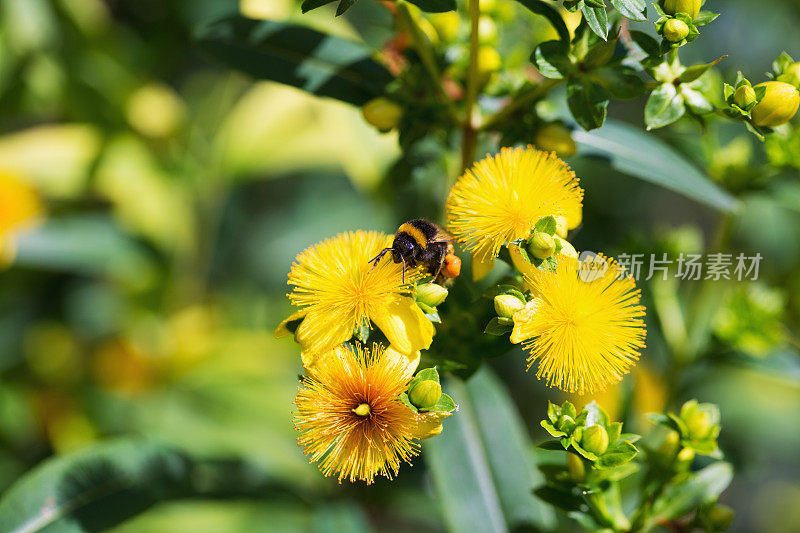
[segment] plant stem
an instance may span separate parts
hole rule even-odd
[[[470,24],[469,59],[465,104],[465,115],[463,123],[462,146],[462,172],[472,164],[477,146],[477,130],[474,119],[474,110],[477,98],[479,78],[478,54],[479,50],[479,37],[478,33],[480,13],[479,0],[468,0]]]

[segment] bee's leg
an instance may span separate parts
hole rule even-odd
[[[369,259],[369,263],[372,263],[372,267],[375,268],[382,257],[388,252],[392,250],[392,248],[384,248],[380,253],[370,260]]]
[[[440,250],[439,257],[439,264],[435,274],[433,277],[429,282],[429,283],[433,283],[439,276],[441,273],[446,257],[446,255],[445,250]]]

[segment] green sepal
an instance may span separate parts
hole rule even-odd
[[[714,13],[710,11],[705,10],[699,12],[697,17],[692,21],[695,26],[702,26],[707,24],[715,20],[719,15],[718,13]]]
[[[569,401],[565,401],[561,407],[561,414],[567,415],[574,419],[577,417],[577,410],[575,406]]]
[[[599,456],[586,450],[581,447],[579,443],[574,440],[576,439],[570,439],[572,447],[582,456],[587,459],[591,461],[597,461]]]
[[[511,332],[513,329],[513,320],[501,317],[494,317],[489,322],[485,328],[483,333],[496,336],[501,336]]]
[[[612,422],[607,425],[606,429],[608,436],[608,442],[613,446],[620,438],[622,431],[622,422]]]
[[[457,405],[454,400],[448,395],[443,392],[438,402],[433,406],[429,408],[424,408],[417,410],[422,413],[429,412],[451,412],[457,409]]]
[[[539,219],[535,224],[533,231],[536,233],[545,233],[551,236],[555,235],[557,228],[557,223],[555,217],[551,215],[549,215]]]
[[[629,462],[637,455],[638,449],[628,441],[622,440],[608,448],[602,456],[601,455],[595,463],[595,466],[600,469],[607,469],[614,468]]]
[[[548,400],[547,415],[551,423],[555,423],[558,419],[560,415],[561,408]]]
[[[549,422],[542,420],[540,424],[550,435],[557,438],[566,436],[568,434],[558,429],[554,425]]]

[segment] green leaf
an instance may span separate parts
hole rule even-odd
[[[670,83],[664,83],[653,90],[648,99],[645,108],[645,121],[648,130],[663,127],[676,121],[685,113],[685,108],[683,98],[678,92],[674,84]]]
[[[337,0],[304,0],[301,5],[301,9],[302,13],[306,13],[310,11],[336,1]]]
[[[356,0],[340,0],[339,4],[336,11],[336,16],[340,16],[344,14],[348,9],[354,5]]]
[[[604,40],[606,40],[608,33],[608,17],[605,8],[591,7],[584,5],[582,12],[588,25],[592,31]]]
[[[557,438],[565,436],[568,434],[565,432],[560,430],[555,426],[547,421],[543,420],[539,423],[550,435]]]
[[[559,489],[549,486],[544,486],[536,489],[534,492],[538,498],[545,502],[558,508],[566,512],[580,510],[585,500],[569,491]]]
[[[634,30],[630,31],[631,39],[649,56],[660,56],[661,54],[659,42],[650,35],[640,31]]]
[[[537,447],[544,450],[553,451],[558,451],[563,452],[565,451],[560,441],[558,440],[548,440],[538,445]]]
[[[597,455],[584,449],[582,446],[573,439],[571,439],[571,444],[574,449],[582,456],[587,459],[591,461],[595,461],[599,458]]]
[[[652,511],[653,515],[653,522],[660,520],[672,520],[680,518],[700,506],[714,502],[727,487],[732,479],[733,475],[733,468],[728,462],[716,462],[693,474],[682,481],[668,486],[660,497],[654,502]]]
[[[568,75],[573,69],[573,65],[568,56],[568,52],[566,47],[562,41],[547,41],[542,43],[535,49],[532,60],[535,64],[543,76],[553,79],[562,79]]]
[[[548,400],[547,415],[550,422],[555,423],[560,415],[560,407],[556,404],[554,404]]]
[[[534,232],[542,232],[547,234],[551,236],[554,235],[557,229],[557,223],[555,218],[552,214],[539,219],[534,226]]]
[[[422,11],[434,13],[438,13],[452,11],[456,10],[456,4],[455,0],[410,0],[408,1],[420,8]]]
[[[77,452],[48,459],[23,476],[0,499],[0,531],[11,533],[57,532],[82,533],[105,531],[159,503],[173,499],[200,496],[210,497],[257,496],[278,488],[271,479],[249,466],[238,461],[197,461],[173,447],[150,439],[132,438],[106,442]]]
[[[593,74],[593,78],[601,85],[616,99],[630,99],[637,98],[645,92],[646,88],[645,83],[634,69],[624,66],[616,65],[616,66],[597,69]]]
[[[440,379],[436,368],[435,366],[420,370],[416,375],[414,379],[419,381],[430,380],[439,383]]]
[[[716,109],[713,104],[707,100],[705,96],[699,91],[693,89],[685,85],[680,85],[679,91],[686,105],[691,112],[697,115],[704,115],[712,112]]]
[[[561,41],[566,44],[570,43],[570,36],[569,31],[560,13],[552,6],[540,0],[516,0],[529,10],[548,19],[558,34]]]
[[[674,191],[712,207],[725,211],[731,211],[737,208],[738,201],[728,193],[710,181],[693,165],[686,160],[682,155],[653,136],[646,135],[640,130],[622,122],[610,121],[602,129],[594,132],[573,131],[573,137],[584,155],[594,155],[608,158],[613,166],[620,171]]]
[[[326,34],[304,27],[281,22],[248,19],[240,16],[220,20],[202,30],[199,37],[199,46],[208,55],[227,66],[244,72],[258,79],[271,80],[296,87],[316,95],[330,97],[359,106],[372,99],[384,94],[386,86],[393,78],[386,68],[371,58],[372,50],[362,44]]]
[[[720,57],[712,62],[706,64],[696,65],[686,68],[678,77],[678,81],[681,83],[688,83],[697,79],[727,56],[725,55]]]
[[[598,128],[603,125],[606,117],[609,95],[601,86],[591,82],[586,82],[586,86],[576,79],[569,79],[567,86],[567,100],[570,111],[578,124],[586,130]]]
[[[700,26],[705,25],[711,22],[716,19],[719,15],[718,13],[714,13],[710,11],[705,10],[699,12],[697,17],[694,19],[693,24],[696,26]]]
[[[485,328],[484,333],[496,336],[501,336],[510,333],[513,329],[513,320],[511,324],[501,321],[500,317],[493,317],[489,322]]]
[[[638,451],[636,447],[628,441],[622,440],[611,446],[604,453],[594,464],[601,469],[609,469],[617,467],[626,463],[633,459],[637,455]]]
[[[577,411],[576,407],[572,403],[568,401],[564,401],[561,408],[561,413],[569,416],[574,419],[577,415]]]
[[[619,440],[622,432],[622,422],[614,422],[607,424],[606,428],[608,436],[608,442],[613,445],[615,443]]]
[[[446,381],[446,388],[460,407],[459,413],[445,421],[445,431],[435,438],[424,441],[425,456],[448,528],[453,531],[479,531],[492,532],[531,526],[541,530],[551,529],[554,524],[554,517],[551,509],[533,496],[532,488],[543,483],[543,477],[534,465],[530,453],[531,449],[524,426],[502,383],[485,366],[467,382],[455,379]]]
[[[420,409],[419,412],[451,412],[457,409],[458,407],[454,400],[448,395],[443,393],[440,398],[438,402],[432,407],[428,409]]]
[[[615,9],[622,15],[627,18],[636,21],[644,21],[648,19],[645,14],[646,8],[645,0],[610,0]]]

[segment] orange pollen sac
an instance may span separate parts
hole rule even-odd
[[[442,269],[441,274],[448,278],[454,278],[459,276],[461,269],[461,259],[453,254],[446,254],[444,265]]]

